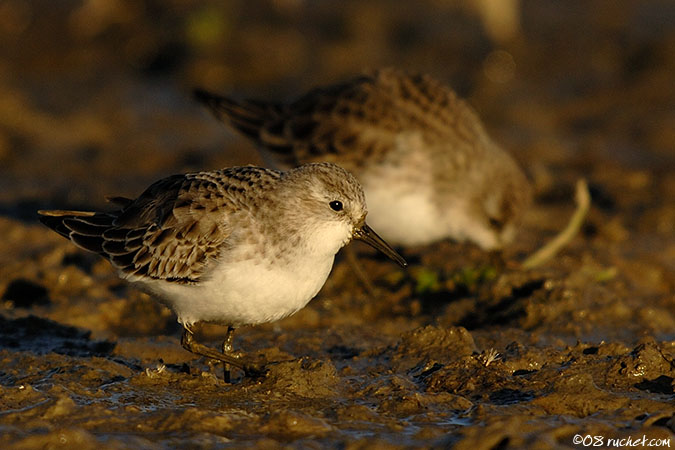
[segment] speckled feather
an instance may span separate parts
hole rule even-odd
[[[74,211],[48,211],[41,218],[42,222],[84,249],[98,253],[110,260],[114,267],[126,275],[185,283],[198,283],[210,260],[214,259],[230,235],[233,225],[232,216],[236,211],[253,206],[257,197],[281,177],[281,172],[255,167],[241,167],[214,171],[171,176],[155,182],[135,200],[116,197],[109,200],[124,206],[120,210],[108,213],[86,213]]]
[[[444,238],[473,241],[485,249],[499,248],[513,239],[516,226],[531,201],[531,188],[529,182],[511,156],[491,140],[475,112],[448,87],[426,75],[411,75],[392,69],[383,69],[340,84],[315,89],[286,105],[256,101],[238,101],[201,91],[196,92],[197,98],[211,109],[215,115],[257,143],[266,161],[274,167],[285,168],[308,162],[328,161],[341,165],[353,173],[363,184],[371,211],[370,220],[388,241],[402,245],[428,244]]]
[[[182,345],[188,350],[238,365],[235,360],[191,344],[190,325],[202,321],[218,322],[232,326],[262,323],[281,319],[301,309],[318,293],[330,273],[336,253],[354,238],[364,241],[405,267],[406,262],[365,223],[367,211],[363,189],[355,177],[340,167],[330,163],[313,163],[282,172],[249,166],[167,177],[153,184],[135,200],[115,196],[108,199],[121,208],[114,212],[40,211],[41,221],[82,248],[98,253],[108,259],[123,278],[156,297],[171,309],[186,329]]]
[[[351,161],[353,166],[374,162],[393,147],[398,134],[420,129],[428,143],[450,140],[472,142],[482,139],[485,132],[473,110],[450,89],[427,75],[410,75],[391,69],[384,69],[340,84],[314,89],[288,105],[251,100],[237,101],[203,91],[195,91],[199,100],[209,106],[220,119],[228,122],[243,134],[253,139],[262,147],[275,153],[284,166],[295,166],[306,162],[332,160],[330,155],[336,155],[343,163]],[[353,155],[344,160],[338,155]],[[353,156],[354,149],[358,149],[358,157]],[[346,167],[349,171],[355,167]]]

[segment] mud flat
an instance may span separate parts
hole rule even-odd
[[[473,13],[430,1],[425,10],[386,8],[377,2],[345,2],[345,7],[314,6],[300,15],[294,2],[254,2],[180,4],[158,14],[148,5],[102,11],[66,3],[6,1],[0,26],[4,44],[0,52],[0,338],[0,447],[5,448],[381,448],[553,448],[636,443],[656,449],[675,445],[675,96],[675,9],[659,1],[559,9],[554,5],[525,5],[520,36],[507,44],[494,43]],[[427,71],[452,83],[477,108],[494,136],[526,167],[536,186],[536,205],[528,215],[517,243],[499,259],[468,245],[445,242],[431,248],[403,249],[411,267],[404,272],[354,243],[380,294],[368,296],[341,259],[320,295],[298,314],[275,324],[238,329],[234,345],[256,359],[270,362],[267,377],[247,380],[235,371],[233,383],[222,382],[222,367],[183,351],[179,343],[180,329],[169,311],[119,280],[105,261],[81,252],[36,222],[36,209],[62,207],[105,208],[104,194],[135,195],[156,178],[181,171],[260,162],[249,145],[226,131],[190,100],[189,91],[195,84],[265,97],[292,96],[314,84],[333,81],[377,63]],[[579,177],[588,179],[593,205],[582,231],[556,259],[527,272],[515,266],[559,231],[574,211],[574,184]],[[215,346],[226,330],[209,324],[198,329],[198,338]]]

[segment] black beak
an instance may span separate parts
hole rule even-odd
[[[397,263],[402,267],[407,267],[407,262],[393,249],[373,230],[364,222],[362,226],[354,231],[353,237],[366,243],[384,254]]]

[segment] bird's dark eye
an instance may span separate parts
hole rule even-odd
[[[335,211],[341,211],[343,208],[343,206],[342,202],[335,200],[337,201],[331,201],[329,204],[330,207]]]

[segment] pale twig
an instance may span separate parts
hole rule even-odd
[[[552,258],[554,256],[577,235],[580,229],[590,208],[591,200],[587,184],[585,179],[579,179],[576,184],[576,199],[577,207],[566,228],[557,235],[551,241],[528,257],[521,265],[522,268],[528,270],[538,266]]]
[[[478,356],[479,361],[487,368],[491,363],[500,359],[501,357],[500,353],[493,348],[481,352]]]

